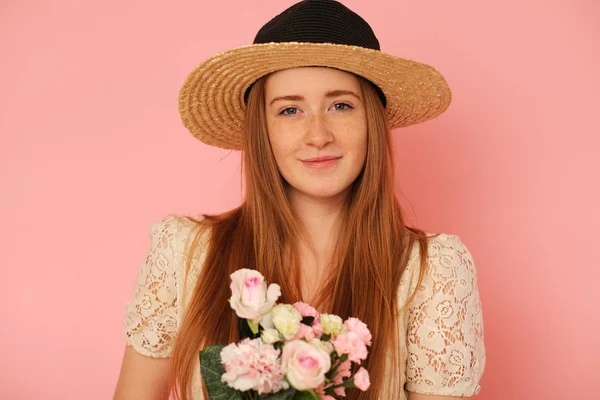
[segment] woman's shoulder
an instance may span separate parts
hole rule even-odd
[[[203,237],[204,217],[196,216],[169,215],[150,224],[150,232],[151,243],[139,271],[132,299],[128,302],[125,323],[126,342],[134,347],[139,353],[154,357],[168,357],[171,353],[174,340],[183,311],[183,301],[186,295],[185,277],[190,245]],[[192,273],[196,275],[196,262],[191,263]]]
[[[462,256],[463,258],[466,256],[471,256],[467,247],[457,234],[445,233],[436,233],[426,232],[427,240],[427,247],[428,265],[437,261],[445,263],[460,261],[450,256]],[[412,263],[420,261],[421,247],[418,240],[415,240],[411,248],[410,261]]]
[[[485,350],[483,338],[483,324],[482,307],[477,282],[477,275],[473,258],[469,250],[457,234],[441,233],[429,238],[425,274],[417,289],[420,261],[418,243],[411,261],[410,277],[405,288],[411,287],[402,293],[405,300],[414,289],[415,295],[405,313],[405,325],[409,358],[406,389],[413,392],[452,396],[471,396],[478,392],[480,379],[485,365]]]
[[[195,229],[206,226],[207,222],[204,215],[187,215],[169,214],[164,217],[151,223],[150,233],[153,235],[160,234],[165,235],[170,238],[178,238],[185,237],[191,233]]]
[[[421,284],[421,290],[434,290],[452,281],[462,283],[469,281],[468,289],[473,289],[473,285],[476,281],[476,270],[472,255],[458,234],[444,233],[433,233],[427,232],[427,258],[424,271],[425,275]],[[410,251],[409,260],[404,273],[403,281],[404,291],[411,292],[416,289],[421,265],[421,247],[418,240],[415,240]]]
[[[172,269],[179,279],[183,279],[190,274],[197,278],[198,273],[197,269],[203,258],[209,241],[210,229],[210,224],[206,217],[202,215],[184,215],[170,214],[150,224],[150,232],[152,252],[156,254],[159,260],[161,260],[165,268]],[[191,259],[191,263],[187,262]]]
[[[428,264],[431,269],[437,266],[448,268],[466,268],[470,270],[474,273],[474,263],[471,253],[465,244],[457,234],[441,233],[429,240],[428,249]]]
[[[176,254],[186,251],[191,242],[199,236],[203,237],[210,232],[208,220],[202,215],[185,215],[169,214],[161,219],[153,222],[150,227],[150,235],[153,241],[156,241],[158,245],[164,248],[168,247]]]

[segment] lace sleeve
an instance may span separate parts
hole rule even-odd
[[[163,358],[170,356],[175,336],[178,329],[179,314],[178,305],[178,265],[180,253],[177,248],[177,217],[170,216],[152,225],[150,230],[151,244],[144,261],[139,270],[133,298],[127,305],[125,324],[125,338],[127,343],[140,353],[147,356]]]
[[[459,396],[472,396],[480,391],[479,381],[483,373],[485,362],[485,351],[483,337],[483,321],[475,268],[471,254],[457,236],[442,234],[429,242],[428,272],[407,314],[407,346],[408,352],[406,390],[416,393],[434,395]]]

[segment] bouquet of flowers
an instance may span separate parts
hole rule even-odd
[[[359,366],[367,356],[372,337],[366,325],[357,318],[348,318],[345,322],[338,316],[330,314],[319,314],[313,307],[301,302],[293,304],[275,304],[281,293],[279,285],[266,283],[263,276],[255,270],[241,269],[232,274],[230,305],[238,317],[238,331],[242,341],[225,345],[212,345],[200,352],[201,371],[210,399],[245,400],[336,400],[345,396],[345,389],[355,387],[363,391],[368,389],[370,382],[367,370]]]

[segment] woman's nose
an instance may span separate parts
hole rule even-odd
[[[326,122],[325,117],[320,115],[314,115],[309,119],[309,123],[307,124],[306,135],[305,133],[307,143],[316,147],[321,148],[332,141],[334,137]]]

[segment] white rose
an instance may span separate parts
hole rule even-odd
[[[276,284],[267,285],[262,274],[255,270],[245,269],[240,269],[231,274],[231,282],[230,287],[232,294],[230,301],[231,306],[239,317],[251,320],[258,323],[263,315],[269,312],[281,294],[280,287]]]
[[[324,383],[325,379],[325,375],[329,370],[331,366],[330,357],[326,352],[311,345],[302,340],[294,340],[285,344],[282,351],[281,360],[282,369],[291,385],[298,390],[315,389]]]
[[[271,309],[270,314],[273,324],[278,331],[283,335],[286,340],[291,339],[298,331],[302,319],[301,315],[292,305],[286,304],[279,304]]]
[[[261,336],[262,341],[266,344],[272,344],[280,340],[281,338],[278,330],[277,329],[273,329],[269,328],[271,329],[266,329],[262,331]]]
[[[320,314],[320,323],[323,327],[325,334],[333,336],[336,336],[345,331],[345,327],[342,320],[339,316],[331,314]]]

